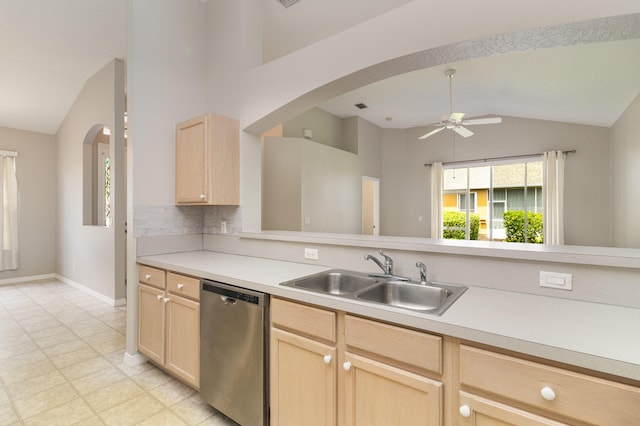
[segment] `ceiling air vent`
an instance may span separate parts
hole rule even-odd
[[[280,3],[285,7],[289,7],[299,1],[300,0],[279,0]]]

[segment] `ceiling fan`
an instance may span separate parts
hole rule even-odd
[[[462,126],[486,124],[497,124],[502,122],[502,117],[493,117],[463,120],[465,113],[453,112],[452,103],[452,78],[456,71],[453,69],[447,69],[443,72],[449,80],[449,82],[450,114],[443,116],[440,122],[431,124],[431,126],[439,126],[435,129],[418,138],[420,140],[425,139],[445,129],[449,129],[466,138],[471,136],[475,133]]]

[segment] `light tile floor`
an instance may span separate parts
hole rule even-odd
[[[122,364],[125,345],[126,307],[112,307],[97,299],[59,281],[43,281],[11,285],[0,285],[0,425],[134,425],[234,425],[236,424],[201,400],[198,393],[149,363],[133,367]]]

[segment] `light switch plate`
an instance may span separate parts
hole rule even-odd
[[[557,288],[555,289],[572,290],[572,274],[553,272],[544,271],[540,271],[539,284],[540,287]]]
[[[305,259],[316,260],[318,260],[318,249],[306,248],[305,247],[304,255]]]

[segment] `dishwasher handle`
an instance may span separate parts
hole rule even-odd
[[[238,299],[234,298],[228,296],[220,295],[220,298],[225,305],[234,305],[238,303]]]

